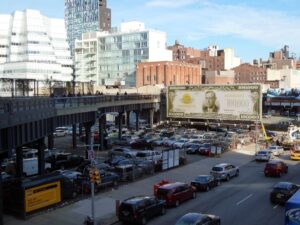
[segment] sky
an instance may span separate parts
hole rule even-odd
[[[290,52],[295,53],[298,59],[300,56],[300,0],[108,0],[108,5],[112,10],[112,25],[117,26],[123,21],[131,21],[135,20],[144,22],[147,28],[155,29],[167,32],[168,44],[171,45],[177,40],[182,44],[188,47],[193,47],[199,49],[203,49],[212,44],[217,45],[221,48],[234,48],[237,56],[241,58],[243,62],[251,62],[255,59],[261,58],[267,59],[270,52],[281,49],[285,45],[290,45]],[[40,10],[42,14],[50,17],[59,18],[64,18],[64,0],[0,0],[0,13],[9,14],[16,10],[22,10],[27,8]]]

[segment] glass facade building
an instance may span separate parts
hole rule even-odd
[[[98,85],[107,85],[105,86],[117,85],[136,86],[136,65],[141,62],[146,61],[159,61],[161,60],[172,61],[172,52],[166,49],[166,34],[163,32],[144,29],[142,23],[136,23],[132,26],[138,25],[142,25],[140,29],[122,29],[115,32],[96,32],[86,33],[82,35],[82,40],[76,41],[75,59],[77,80],[83,82],[96,81]]]
[[[110,19],[111,21],[110,9],[106,9],[106,0],[65,0],[65,20],[67,31],[69,43],[72,55],[74,54],[74,48],[75,40],[81,38],[82,33],[103,30],[110,30]]]

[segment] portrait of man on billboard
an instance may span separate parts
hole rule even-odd
[[[204,113],[217,113],[219,111],[219,107],[217,103],[217,100],[216,95],[214,91],[213,91],[210,90],[205,92],[205,100],[202,106],[202,109]]]

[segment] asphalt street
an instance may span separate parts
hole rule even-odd
[[[272,205],[269,200],[269,194],[271,191],[274,184],[281,181],[291,181],[296,183],[300,183],[299,171],[300,165],[296,162],[291,162],[290,160],[286,160],[289,164],[289,173],[281,178],[277,178],[265,177],[263,171],[265,163],[258,163],[253,161],[245,165],[240,168],[240,176],[228,182],[223,182],[220,186],[213,189],[208,192],[199,192],[196,199],[185,202],[177,208],[170,208],[166,215],[155,218],[149,222],[149,225],[173,225],[183,215],[190,212],[197,212],[217,215],[221,217],[221,225],[284,225],[284,207],[277,205]],[[286,156],[282,158],[287,158]]]

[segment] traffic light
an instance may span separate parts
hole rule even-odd
[[[97,169],[95,168],[91,168],[89,174],[91,184],[92,183],[100,184],[101,182],[100,171]]]

